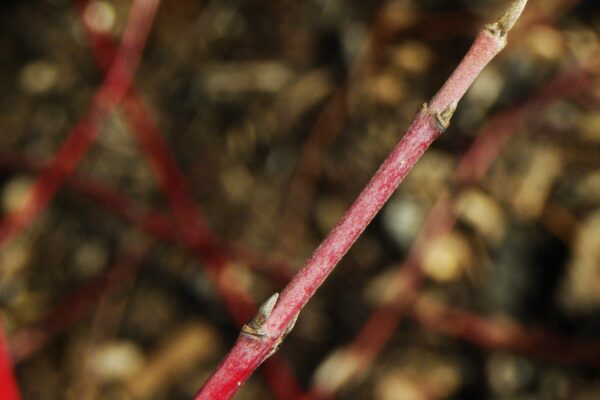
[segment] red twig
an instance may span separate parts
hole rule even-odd
[[[123,106],[133,126],[133,131],[147,157],[160,185],[168,200],[184,242],[199,260],[203,263],[221,294],[234,318],[238,323],[242,324],[254,313],[255,309],[250,296],[238,282],[233,281],[225,282],[223,273],[230,261],[220,247],[216,246],[216,241],[209,229],[199,208],[194,201],[184,176],[179,170],[165,142],[160,135],[155,125],[143,111],[140,104],[136,98],[129,96],[124,102]]]
[[[237,323],[242,326],[255,312],[256,308],[251,297],[247,291],[229,272],[231,261],[213,236],[198,205],[194,200],[187,181],[178,166],[156,124],[145,110],[141,100],[132,89],[124,99],[122,106],[132,125],[132,130],[150,165],[168,201],[185,244],[204,265],[210,277]],[[287,365],[277,357],[267,368],[269,381],[277,397],[283,399],[292,399],[300,396],[300,389]],[[111,47],[115,47],[108,36],[98,34],[91,30],[86,29],[94,55],[100,67],[106,67]],[[78,1],[77,3],[81,16],[88,1]]]
[[[127,254],[120,257],[111,268],[99,277],[84,285],[64,299],[52,309],[52,311],[41,320],[33,325],[16,332],[9,340],[11,352],[17,363],[27,358],[46,344],[55,335],[67,329],[73,324],[88,315],[95,307],[100,299],[106,294],[121,288],[124,282],[129,282],[140,268],[141,262],[141,252],[133,254]]]
[[[600,367],[600,342],[584,344],[574,339],[533,328],[526,329],[513,323],[496,321],[475,315],[467,311],[452,307],[430,299],[426,296],[420,296],[411,315],[421,324],[428,329],[436,330],[489,349],[502,349],[519,352],[546,359],[566,363],[584,363],[596,367]]]
[[[196,399],[230,399],[250,375],[278,346],[292,327],[298,314],[394,191],[412,167],[430,145],[447,127],[458,102],[481,71],[506,44],[506,36],[520,15],[527,2],[515,1],[508,11],[498,22],[486,26],[479,34],[470,50],[442,88],[429,104],[424,106],[413,122],[406,134],[394,149],[345,215],[279,297],[275,295],[265,303],[255,318],[244,327],[235,345],[197,395]]]
[[[8,241],[28,227],[31,223],[45,208],[59,189],[67,177],[72,174],[98,135],[101,123],[120,101],[131,83],[141,57],[142,51],[154,18],[158,4],[158,0],[138,0],[133,2],[121,45],[102,84],[92,99],[89,111],[77,124],[61,147],[48,167],[38,178],[30,190],[24,205],[8,215],[0,222],[0,246],[6,245]]]
[[[420,259],[425,246],[436,238],[450,231],[455,223],[453,198],[443,197],[436,202],[425,222],[418,239],[406,260],[398,266],[398,271],[395,280],[397,284],[394,299],[376,309],[355,338],[345,351],[350,353],[353,358],[361,361],[356,363],[356,369],[347,373],[345,381],[327,382],[324,386],[317,381],[311,391],[314,398],[329,398],[346,383],[350,380],[355,380],[365,372],[397,328],[404,314],[410,310],[423,281]],[[501,112],[492,118],[459,162],[456,172],[456,180],[459,185],[473,184],[481,181],[504,145],[526,122],[528,118],[544,106],[562,96],[574,95],[590,84],[589,70],[595,59],[591,59],[589,63],[562,74],[540,88],[536,93],[520,104]]]
[[[241,326],[255,313],[256,307],[249,293],[228,271],[231,266],[231,261],[225,251],[217,242],[204,219],[200,208],[194,201],[187,183],[153,121],[145,114],[138,98],[132,93],[124,100],[123,107],[133,126],[133,130],[168,200],[184,242],[205,267],[220,294],[237,323]],[[300,389],[290,369],[281,358],[276,358],[265,368],[269,384],[279,399],[292,399],[300,397]]]
[[[171,217],[164,213],[147,209],[137,203],[125,194],[116,189],[90,177],[76,174],[67,179],[65,184],[74,191],[90,199],[120,218],[132,223],[141,231],[148,234],[161,241],[176,241],[178,237]],[[26,172],[35,174],[45,169],[31,160],[19,155],[0,156],[0,168],[12,171]]]
[[[106,210],[120,218],[131,223],[142,232],[149,235],[157,240],[183,244],[171,216],[163,212],[147,209],[125,194],[117,189],[98,181],[93,178],[77,174],[67,179],[66,184],[69,188],[95,202]],[[229,258],[239,260],[257,273],[267,276],[270,280],[278,285],[283,285],[288,282],[291,276],[288,272],[290,268],[286,263],[270,263],[263,257],[249,250],[225,244],[220,241],[215,251],[227,252]],[[0,156],[0,168],[15,171],[34,173],[38,173],[42,168],[32,161],[22,156]]]
[[[486,157],[479,156],[467,162],[463,161],[458,165],[470,165],[464,171],[481,171],[468,179],[459,175],[458,181],[466,180],[473,183],[482,178],[489,165],[488,160],[493,160],[508,137],[522,124],[521,119],[547,103],[562,95],[573,95],[589,84],[588,68],[584,67],[567,72],[546,85],[521,105],[503,112],[493,118],[467,154],[480,154],[485,151]],[[139,207],[130,199],[115,190],[89,178],[81,178],[74,176],[67,183],[77,190],[97,201],[109,210],[124,218],[132,221],[143,230],[160,239],[175,240],[173,227],[169,218],[162,214],[141,212]],[[393,307],[380,307],[369,320],[351,347],[351,351],[361,359],[361,370],[368,369],[371,360],[377,355],[389,336],[395,329],[401,316],[399,312],[408,308],[397,304]],[[76,318],[72,318],[68,321],[61,317],[66,313],[56,310],[41,323],[17,334],[14,343],[25,343],[27,339],[20,339],[31,335],[42,326],[54,327],[43,332],[46,341],[54,334],[72,324]],[[23,159],[5,158],[1,159],[4,167],[24,169],[35,172],[36,168],[33,163]],[[411,275],[411,256],[400,271],[401,280],[412,279],[413,284],[403,286],[416,293],[418,277]],[[17,345],[16,355],[19,362],[44,343],[34,341],[32,345]],[[445,327],[443,331],[461,337],[465,340],[481,344],[477,338],[469,338],[469,333],[473,330],[462,330]],[[82,294],[74,294],[59,304],[70,304],[72,298],[79,299]],[[326,396],[326,392],[315,386],[313,396]],[[536,354],[543,354],[547,341],[536,344],[539,350]],[[90,290],[87,285],[81,292],[94,294],[97,290]],[[512,121],[511,126],[499,125],[503,121]],[[403,292],[403,299],[411,298],[411,293]],[[104,291],[116,290],[110,285],[106,285]],[[92,295],[86,302],[94,300],[98,296]],[[78,313],[78,318],[85,317],[86,313]],[[519,346],[514,346],[511,350],[520,351]],[[440,218],[428,218],[434,223]],[[256,256],[244,254],[244,259]],[[438,329],[429,322],[426,326]],[[430,223],[426,223],[424,230],[428,230]],[[500,134],[505,140],[496,139]],[[18,350],[28,346],[29,350]],[[524,335],[527,331],[521,328]],[[256,263],[263,264],[258,259]],[[157,226],[156,232],[152,227]],[[528,341],[535,341],[534,337]]]
[[[8,350],[4,334],[4,332],[0,314],[0,395],[3,400],[19,400],[20,396],[17,383],[14,374],[12,366],[12,360]]]
[[[600,64],[600,55],[594,55],[582,65],[559,76],[544,86],[522,104],[514,106],[501,113],[489,121],[482,134],[478,136],[467,152],[461,159],[456,172],[456,179],[463,184],[468,184],[480,181],[493,163],[499,151],[508,140],[524,123],[528,116],[533,114],[542,107],[546,106],[550,102],[556,100],[559,95],[566,96],[575,96],[584,88],[591,84],[591,72]]]

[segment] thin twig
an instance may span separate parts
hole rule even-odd
[[[122,287],[124,282],[130,282],[141,266],[142,251],[121,255],[117,260],[105,273],[82,286],[61,300],[49,313],[34,324],[18,331],[10,337],[9,342],[11,352],[16,363],[23,361],[44,346],[51,338],[67,329],[81,319],[91,313],[103,296]]]
[[[412,317],[425,327],[434,330],[450,335],[486,348],[510,350],[549,360],[565,363],[583,363],[595,367],[600,367],[600,342],[582,343],[571,338],[533,328],[527,329],[513,323],[496,321],[444,304],[423,294],[418,300],[412,313]]]
[[[14,375],[12,358],[9,354],[8,347],[5,338],[1,318],[0,319],[0,392],[3,400],[19,400],[20,396],[17,382]]]
[[[324,399],[330,397],[350,381],[356,382],[370,366],[394,332],[405,314],[410,310],[423,282],[423,277],[420,262],[425,246],[451,230],[456,220],[454,213],[454,197],[440,197],[432,208],[414,245],[405,261],[399,264],[394,278],[396,290],[393,299],[379,306],[372,314],[352,342],[343,349],[336,350],[334,354],[345,352],[357,361],[353,370],[348,370],[343,379],[321,383],[318,379],[310,391],[314,398]],[[510,138],[524,127],[530,116],[535,115],[539,109],[558,99],[574,95],[590,85],[590,62],[559,75],[544,85],[526,100],[499,113],[491,119],[467,151],[461,158],[455,172],[456,186],[472,185],[481,181]]]
[[[221,297],[237,323],[241,326],[256,312],[256,306],[252,298],[246,289],[232,274],[232,262],[217,242],[208,225],[201,209],[194,199],[187,180],[178,165],[157,125],[146,110],[135,90],[131,89],[122,101],[122,106],[132,125],[132,131],[148,161],[163,192],[167,199],[183,241],[205,268]],[[273,365],[269,366],[268,381],[277,397],[281,399],[295,398],[300,396],[300,388],[287,365],[281,358],[271,360]],[[98,65],[106,69],[112,51],[117,49],[109,36],[96,33],[90,29],[85,29]],[[81,17],[88,1],[76,1]]]
[[[116,216],[132,224],[140,231],[160,241],[164,241],[187,246],[178,233],[172,217],[166,212],[150,209],[140,204],[123,192],[92,177],[80,174],[75,174],[66,181],[66,186],[75,192],[86,197]],[[252,270],[267,277],[275,284],[282,287],[291,279],[290,267],[283,262],[277,263],[270,262],[260,255],[246,248],[239,248],[219,240],[211,245],[207,243],[203,244],[203,249],[209,252],[222,252],[227,254],[228,258],[235,260]],[[25,173],[38,173],[44,168],[23,155],[14,155],[0,157],[0,169]]]
[[[106,77],[92,99],[90,107],[88,112],[73,129],[57,153],[47,169],[40,175],[29,191],[27,199],[24,205],[6,216],[0,222],[0,247],[5,246],[9,241],[28,227],[45,208],[63,184],[66,178],[72,174],[97,137],[103,121],[116,106],[129,88],[140,60],[144,46],[158,6],[159,0],[138,0],[133,2],[123,37],[122,44],[117,52]]]
[[[75,174],[66,180],[65,184],[68,188],[93,201],[120,218],[133,224],[141,231],[159,240],[175,242],[179,239],[171,217],[165,213],[148,209],[135,201],[121,191],[90,176]],[[12,154],[0,157],[0,169],[15,172],[33,174],[38,174],[48,167],[20,154]]]
[[[478,34],[473,45],[447,82],[429,104],[425,104],[402,139],[387,158],[346,214],[315,252],[303,268],[293,279],[280,296],[274,295],[263,306],[253,320],[244,327],[233,348],[199,392],[196,399],[229,399],[236,393],[239,387],[263,361],[275,351],[293,326],[298,314],[395,190],[412,167],[430,145],[447,127],[459,101],[481,71],[506,45],[506,35],[525,7],[527,0],[517,0],[510,6],[508,11],[498,22],[488,25]]]

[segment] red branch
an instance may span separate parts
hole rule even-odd
[[[504,349],[564,363],[579,363],[583,362],[594,367],[600,367],[600,343],[582,344],[574,339],[536,329],[526,329],[513,323],[496,321],[475,315],[467,311],[448,306],[421,295],[415,306],[412,316],[426,328],[439,331],[489,349]]]
[[[140,60],[142,52],[149,32],[152,25],[158,4],[158,0],[138,0],[133,2],[123,37],[122,43],[103,82],[92,99],[89,111],[77,124],[61,147],[48,167],[38,178],[29,192],[25,204],[5,217],[0,223],[0,247],[7,244],[10,240],[27,228],[39,214],[43,211],[62,185],[66,178],[74,172],[77,166],[96,139],[103,121],[119,102],[129,87]]]
[[[118,273],[113,270],[120,268],[118,263],[102,277],[67,297],[41,322],[18,333],[13,338],[14,353],[18,362],[26,358],[55,335],[89,313],[100,296],[119,288],[131,276]],[[545,104],[562,95],[572,95],[589,85],[588,68],[584,67],[567,72],[553,80],[515,109],[506,110],[493,118],[473,146],[483,146],[490,159],[495,159],[501,147],[496,140],[486,139],[501,132],[506,137],[522,124],[521,119],[526,115],[530,115]],[[94,200],[115,214],[136,224],[142,230],[161,240],[177,240],[172,223],[165,214],[154,212],[146,212],[131,199],[114,189],[95,181],[91,178],[73,176],[66,182],[69,186]],[[360,357],[361,370],[368,369],[370,362],[379,352],[397,325],[402,310],[407,308],[397,303],[394,308],[382,307],[375,311],[351,346],[352,354]],[[399,272],[401,281],[413,280],[402,287],[408,289],[399,300],[406,300],[416,293],[418,279],[409,273],[412,264],[410,255]],[[36,172],[39,168],[32,162],[23,158],[13,156],[2,158],[1,167]],[[442,213],[440,218],[431,216],[438,214],[434,208],[428,221],[424,225],[424,231],[432,231],[431,224],[447,217]],[[83,301],[87,306],[75,313],[66,310],[74,299],[78,305]],[[471,164],[472,170],[485,172],[485,168],[478,167],[481,161],[489,158],[478,157],[476,162]],[[504,130],[498,131],[497,121],[512,121],[513,125]],[[330,395],[322,388],[314,387],[313,393],[316,397]],[[257,257],[242,251],[244,259]],[[464,330],[462,337],[466,340],[477,343],[477,340],[470,340]],[[118,276],[120,279],[112,279],[107,276]],[[259,260],[255,260],[259,265],[264,263]],[[541,349],[544,343],[536,345]],[[136,268],[132,263],[130,268]],[[511,349],[519,352],[518,348]]]
[[[596,54],[579,66],[558,76],[541,88],[532,96],[523,103],[512,107],[499,114],[488,122],[482,134],[477,137],[467,152],[461,159],[456,172],[456,179],[463,184],[468,184],[480,182],[496,158],[499,151],[510,138],[524,123],[528,116],[534,114],[540,109],[561,96],[577,96],[580,92],[591,84],[591,72],[598,68],[600,64],[600,54]]]
[[[511,108],[493,117],[467,154],[486,154],[486,157],[477,156],[467,163],[464,156],[459,165],[471,165],[463,171],[479,171],[475,176],[458,174],[458,181],[474,183],[484,175],[487,168],[480,164],[489,165],[488,161],[496,158],[503,142],[522,124],[522,118],[561,96],[577,94],[582,88],[589,86],[589,65],[594,65],[592,58],[585,66],[565,73],[551,81],[515,109]],[[111,280],[107,275],[113,275],[116,267],[106,272],[107,276],[99,278],[79,291],[66,297],[43,321],[23,331],[18,332],[11,342],[15,344],[16,361],[21,361],[47,341],[52,335],[61,331],[76,320],[85,316],[94,307],[97,289],[90,289],[100,286],[104,288],[104,293],[114,290],[127,279]],[[172,222],[166,214],[144,210],[131,199],[115,189],[96,181],[92,178],[73,176],[67,181],[67,185],[95,201],[118,216],[134,223],[138,228],[160,240],[177,241]],[[375,312],[351,346],[353,354],[360,354],[362,370],[368,368],[369,359],[376,356],[388,337],[388,332],[393,332],[401,315],[399,307],[397,303],[393,310],[388,307],[382,307]],[[40,169],[35,163],[22,157],[2,157],[1,164],[2,168],[22,170],[35,173]],[[83,300],[90,305],[89,311],[73,313],[68,319],[63,316],[67,314],[59,309],[77,299],[78,305],[85,296],[81,293],[86,293],[91,298]],[[410,275],[412,256],[400,267],[399,280],[405,282],[410,278],[412,283],[403,287],[415,294],[418,288],[414,286],[418,280]],[[22,338],[35,336],[33,331],[42,332],[46,336],[43,343]],[[257,264],[264,264],[256,255],[243,251],[235,251],[242,254],[244,259],[254,259]],[[423,231],[431,231],[430,222],[425,222]],[[403,292],[401,300],[410,297],[410,293]],[[511,121],[511,126],[499,125],[503,121]],[[431,223],[441,220],[437,217],[430,217]],[[99,283],[109,281],[115,284],[107,285]],[[497,135],[503,136],[505,140],[498,140]],[[436,215],[435,208],[430,215]],[[320,392],[319,388],[314,388],[315,392]],[[30,343],[26,345],[17,344],[26,342]],[[496,129],[502,127],[506,129]]]
[[[426,245],[451,230],[455,223],[453,198],[442,197],[434,205],[427,218],[416,242],[405,261],[398,265],[398,271],[394,279],[397,283],[395,298],[378,307],[367,321],[354,340],[345,350],[361,362],[356,362],[356,369],[348,373],[345,381],[339,380],[333,385],[322,387],[317,383],[311,390],[313,397],[321,399],[329,398],[349,380],[355,380],[365,372],[393,334],[403,317],[411,308],[423,281],[420,259]],[[458,185],[474,184],[482,180],[507,141],[526,124],[528,117],[536,114],[538,110],[559,98],[575,95],[590,84],[589,67],[595,64],[595,57],[585,64],[562,74],[540,88],[530,97],[519,105],[509,108],[491,118],[486,126],[459,162],[455,174]],[[544,342],[539,347],[543,349]]]
[[[167,213],[156,210],[150,210],[141,205],[121,191],[104,183],[97,181],[92,177],[76,174],[66,181],[67,187],[95,202],[106,210],[126,221],[131,223],[138,229],[156,239],[162,241],[185,244],[178,233],[171,216]],[[269,262],[263,257],[248,249],[240,248],[219,241],[213,250],[227,253],[229,259],[240,260],[251,269],[258,273],[268,277],[271,281],[279,285],[283,285],[288,282],[291,277],[288,264],[282,263],[275,263]],[[43,168],[36,163],[20,155],[0,156],[0,168],[15,171],[34,173],[39,173]],[[204,247],[209,248],[205,243]]]
[[[5,338],[0,313],[0,392],[2,400],[19,400],[20,396],[17,383],[13,371],[12,364],[12,360],[9,354]]]
[[[91,177],[75,174],[67,179],[65,183],[67,187],[97,203],[108,211],[122,219],[134,224],[139,230],[161,241],[176,241],[178,237],[171,217],[165,213],[152,210],[148,210],[120,191]],[[37,174],[45,168],[22,155],[0,156],[0,168],[7,170]]]
[[[94,96],[88,113],[75,127],[49,166],[39,177],[30,190],[25,204],[5,217],[0,223],[0,247],[4,246],[13,238],[27,228],[44,209],[59,189],[66,177],[73,172],[97,136],[100,124],[122,97],[132,80],[140,60],[142,51],[158,5],[158,0],[138,0],[133,3],[121,46],[106,78]],[[6,350],[3,335],[0,339],[0,389],[3,399],[20,399]]]
[[[255,313],[256,307],[251,296],[243,286],[227,272],[232,263],[224,248],[218,245],[204,218],[199,206],[195,202],[185,178],[178,168],[175,160],[153,121],[145,114],[141,103],[133,92],[123,101],[123,107],[133,126],[133,131],[153,170],[160,185],[168,200],[184,242],[200,262],[204,264],[210,277],[237,323],[241,326]],[[292,399],[300,397],[300,389],[284,359],[276,358],[265,369],[269,384],[279,399]]]
[[[244,327],[235,345],[197,395],[196,399],[229,399],[236,393],[239,387],[262,362],[274,352],[292,327],[299,313],[402,181],[412,167],[430,145],[447,127],[458,102],[481,71],[505,46],[507,34],[521,13],[527,1],[515,1],[506,14],[495,24],[488,25],[479,33],[473,45],[457,68],[429,105],[425,105],[415,119],[405,135],[381,166],[342,219],[318,248],[306,264],[279,296],[275,295],[265,303],[254,320]]]
[[[171,153],[156,124],[146,111],[137,93],[132,88],[123,101],[123,108],[131,123],[133,132],[152,169],[173,213],[184,242],[205,267],[207,272],[237,323],[241,326],[255,313],[256,307],[249,293],[230,272],[231,261],[213,236],[200,208],[195,201],[186,179],[180,170],[174,157]],[[279,399],[292,399],[300,396],[300,390],[289,368],[282,359],[276,358],[266,368],[269,382]],[[97,64],[105,68],[111,55],[111,50],[115,50],[115,45],[109,36],[96,33],[87,26],[82,18]],[[88,1],[77,1],[81,18]]]
[[[92,311],[103,296],[116,290],[122,286],[124,282],[129,282],[136,274],[141,264],[141,252],[120,256],[113,266],[99,277],[84,285],[61,301],[40,321],[33,325],[19,331],[9,339],[11,352],[16,363],[22,361],[41,348],[55,335],[67,329],[73,324],[88,315]]]

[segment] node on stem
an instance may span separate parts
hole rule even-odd
[[[491,34],[499,39],[505,44],[508,33],[511,30],[522,13],[528,1],[529,0],[515,0],[500,19],[494,23],[485,25],[484,29]]]

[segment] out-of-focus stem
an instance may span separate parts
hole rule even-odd
[[[137,250],[134,252],[121,255],[111,267],[102,275],[79,288],[61,301],[44,317],[40,321],[18,331],[10,338],[9,343],[11,352],[16,363],[23,361],[46,344],[52,337],[68,328],[73,324],[90,313],[96,306],[101,298],[121,287],[124,282],[130,282],[140,268],[144,249]]]
[[[8,350],[4,334],[1,318],[0,319],[0,392],[3,400],[19,400],[20,396],[17,383],[14,374],[12,366],[12,360]]]
[[[435,330],[490,349],[503,349],[515,351],[550,360],[568,363],[583,363],[595,367],[600,367],[600,343],[596,342],[588,343],[582,343],[571,338],[537,329],[526,329],[513,323],[496,321],[476,315],[464,310],[445,305],[426,296],[420,296],[412,313],[412,317],[425,327],[429,329]]]
[[[116,106],[129,88],[140,60],[142,52],[158,6],[159,0],[137,0],[133,2],[121,45],[102,84],[93,97],[89,111],[77,124],[61,147],[48,167],[38,178],[29,192],[25,204],[5,217],[0,223],[0,248],[28,227],[39,214],[43,211],[67,178],[74,172],[77,166],[94,142],[99,132],[101,123]]]
[[[289,258],[294,256],[295,243],[302,237],[304,227],[322,170],[326,154],[343,130],[348,118],[347,102],[350,89],[350,82],[357,77],[359,78],[381,58],[382,48],[390,35],[386,30],[386,16],[389,11],[386,4],[383,4],[376,16],[362,47],[358,53],[346,80],[336,89],[322,109],[315,121],[300,152],[293,175],[290,182],[286,203],[280,218],[279,230],[287,233],[278,236],[273,258]]]
[[[195,201],[186,178],[179,168],[175,159],[160,132],[157,125],[146,110],[141,99],[133,89],[123,99],[123,108],[132,126],[132,131],[148,161],[174,215],[177,227],[183,242],[203,265],[230,312],[238,324],[242,325],[256,310],[253,300],[246,289],[232,273],[231,261],[227,253],[219,246],[206,221],[201,209]],[[269,383],[278,398],[292,399],[299,396],[299,387],[287,365],[280,358],[272,360],[269,366]],[[105,69],[115,46],[109,36],[98,34],[88,28],[87,32],[97,63]],[[78,1],[79,10],[83,11],[88,1]]]

